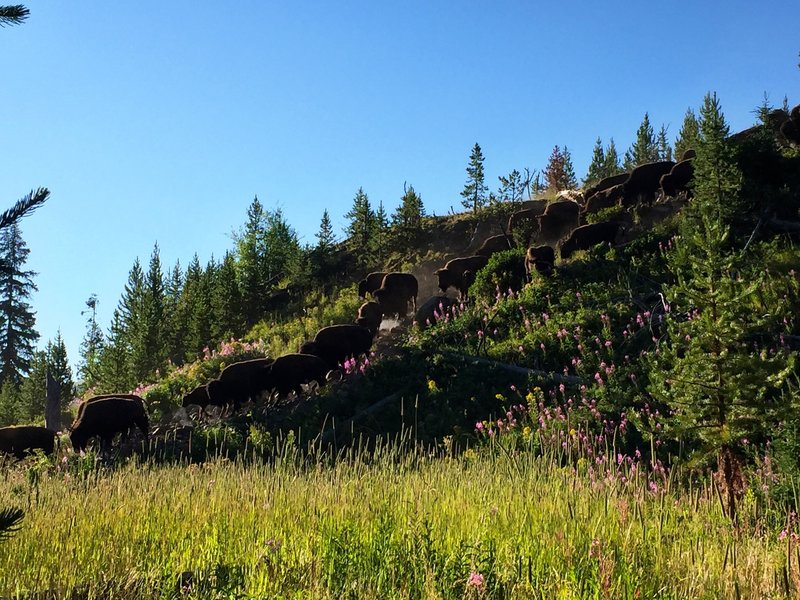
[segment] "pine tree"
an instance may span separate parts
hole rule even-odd
[[[605,177],[604,172],[606,157],[600,136],[598,137],[594,147],[591,161],[587,171],[587,174],[583,181],[584,187],[588,187]]]
[[[8,382],[0,386],[0,427],[10,425],[14,425],[27,420],[27,412],[22,406],[19,399],[19,388],[12,382]]]
[[[44,419],[46,398],[46,379],[48,373],[53,377],[59,387],[60,397],[60,411],[66,414],[68,405],[75,396],[75,387],[64,341],[59,330],[55,339],[48,341],[44,350],[35,352],[28,375],[22,381],[19,388],[19,401],[25,413],[26,419],[30,421],[40,421]]]
[[[38,290],[32,279],[37,273],[22,270],[30,252],[21,236],[20,230],[16,224],[0,230],[0,384],[9,381],[19,384],[23,375],[27,374],[33,354],[34,346],[40,335],[35,331],[35,315],[27,301],[33,291]]]
[[[242,296],[244,316],[248,326],[255,325],[262,313],[263,300],[268,296],[269,289],[266,261],[266,251],[264,240],[266,229],[266,217],[263,207],[256,196],[247,209],[247,221],[243,230],[234,236],[236,250],[238,281]]]
[[[577,187],[577,181],[568,148],[565,146],[562,151],[557,144],[552,152],[545,170],[545,181],[548,189],[559,191]]]
[[[144,278],[141,297],[141,309],[140,325],[132,342],[132,364],[134,377],[138,383],[151,379],[156,370],[163,368],[166,363],[166,352],[164,340],[165,302],[165,288],[158,244],[156,243],[152,252],[148,270]]]
[[[368,196],[360,186],[354,198],[352,209],[345,214],[345,218],[349,220],[345,232],[348,237],[347,245],[353,250],[362,254],[370,249],[372,244],[375,231],[375,213],[372,208]]]
[[[374,226],[374,237],[373,250],[379,263],[382,264],[384,263],[388,254],[388,249],[389,219],[384,206],[383,201],[380,201],[377,209],[375,213]]]
[[[425,213],[423,202],[421,196],[417,194],[412,184],[411,186],[404,187],[404,194],[401,199],[401,203],[395,211],[392,217],[392,224],[394,228],[396,240],[402,250],[405,251],[414,246],[418,240],[422,232],[422,224]]]
[[[78,373],[84,387],[91,387],[97,382],[100,374],[99,367],[100,358],[103,352],[104,338],[102,331],[97,322],[97,307],[99,301],[94,293],[85,302],[87,310],[81,312],[81,315],[89,314],[86,325],[87,329],[80,347],[81,361],[78,367]]]
[[[179,307],[180,299],[183,289],[183,271],[178,260],[166,280],[165,289],[165,320],[164,341],[166,357],[169,362],[179,366],[183,364],[186,353],[185,343],[186,323],[181,317]],[[233,283],[239,294],[237,277],[238,273],[234,272],[233,277]]]
[[[319,230],[315,235],[317,242],[316,248],[323,252],[331,249],[335,245],[336,240],[328,210],[324,209],[320,224]]]
[[[691,108],[688,108],[685,114],[682,126],[678,134],[674,147],[675,156],[680,160],[688,149],[696,149],[698,140],[699,130],[699,122],[695,114]]]
[[[637,166],[646,163],[654,162],[659,160],[657,143],[652,126],[651,126],[648,113],[645,113],[642,123],[637,131],[636,140],[629,150],[626,152],[623,165],[626,171],[630,171]]]
[[[266,225],[264,233],[264,269],[267,278],[266,283],[269,292],[282,280],[287,280],[292,278],[296,270],[301,250],[297,234],[284,218],[281,208],[279,208],[273,211],[266,211]]]
[[[481,148],[477,142],[474,146],[470,155],[469,164],[466,169],[468,177],[463,190],[460,194],[463,197],[462,204],[466,209],[470,209],[475,213],[487,204],[487,196],[488,188],[485,184],[484,167],[484,158]]]
[[[99,360],[99,368],[100,376],[96,383],[98,392],[116,392],[133,389],[136,383],[132,375],[130,357],[131,353],[127,330],[121,308],[117,307],[114,311],[108,334],[103,345],[103,350]]]
[[[658,160],[663,161],[671,161],[673,158],[673,154],[672,149],[667,138],[667,128],[662,124],[657,138],[658,156]]]
[[[236,280],[236,271],[235,258],[231,252],[227,252],[213,274],[213,282],[211,294],[211,301],[213,313],[213,319],[211,325],[211,336],[213,340],[220,342],[231,337],[238,338],[244,334],[245,326],[242,310],[242,298]]]
[[[602,169],[603,177],[610,177],[624,172],[620,160],[613,138],[611,138],[608,146],[605,152],[605,157],[603,167]]]
[[[179,304],[179,311],[186,324],[186,336],[185,341],[186,357],[192,360],[202,353],[206,347],[213,344],[211,331],[212,327],[212,311],[211,284],[213,277],[214,261],[212,257],[205,270],[201,266],[197,254],[195,254],[189,264],[185,274],[183,290]],[[260,307],[262,301],[258,301]]]
[[[498,179],[500,183],[497,193],[498,201],[516,203],[522,201],[523,195],[527,186],[521,174],[518,170],[514,169],[506,176],[499,176]]]
[[[336,241],[332,225],[328,211],[325,208],[320,224],[320,230],[314,235],[317,239],[317,244],[313,247],[307,248],[305,253],[309,274],[312,279],[319,284],[320,288],[327,291],[329,284],[335,276],[333,272],[335,246]]]
[[[761,427],[776,426],[784,407],[774,401],[792,369],[787,367],[784,356],[760,353],[744,342],[750,333],[764,329],[763,317],[751,308],[750,302],[764,283],[765,273],[757,266],[746,265],[743,254],[733,248],[724,215],[728,206],[735,205],[740,185],[740,176],[726,139],[729,132],[715,95],[707,95],[701,113],[700,131],[695,162],[695,195],[681,234],[667,259],[677,283],[667,291],[673,314],[689,314],[689,319],[668,319],[668,343],[662,347],[651,375],[651,392],[676,411],[677,431],[682,436],[695,438],[700,443],[699,458],[714,458],[723,483],[729,517],[735,521],[737,497],[741,490],[740,447],[743,439],[754,437]]]

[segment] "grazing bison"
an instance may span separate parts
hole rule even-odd
[[[83,451],[91,437],[100,437],[103,446],[108,447],[117,433],[126,433],[136,426],[147,439],[149,432],[149,422],[142,403],[128,398],[104,398],[85,403],[79,417],[75,422],[70,433],[70,438],[76,451]]]
[[[575,251],[588,249],[603,242],[614,244],[622,230],[621,224],[617,222],[603,222],[601,223],[589,224],[576,228],[571,234],[562,244],[560,249],[560,253],[562,260],[570,257]]]
[[[689,186],[693,178],[693,159],[690,158],[679,162],[674,165],[670,172],[662,176],[660,182],[660,187],[666,197],[675,197],[682,192],[692,193]]]
[[[376,290],[380,288],[384,278],[387,273],[385,272],[373,272],[368,274],[365,278],[358,283],[358,293],[360,298],[366,298],[367,293],[371,294]]]
[[[373,292],[373,296],[380,305],[385,315],[392,314],[397,314],[401,317],[407,315],[409,302],[412,304],[413,310],[416,310],[416,300],[418,293],[418,282],[415,276],[409,273],[396,272],[392,272],[385,275],[380,288]]]
[[[75,419],[74,419],[72,427],[74,427],[77,422],[81,417],[85,409],[88,404],[96,401],[111,398],[121,398],[133,401],[141,405],[143,411],[147,409],[143,399],[139,395],[123,393],[125,394],[111,394],[95,395],[84,401],[79,405]]]
[[[326,377],[329,371],[328,366],[324,360],[317,356],[302,353],[284,355],[277,358],[270,366],[263,369],[258,378],[258,384],[261,391],[276,392],[282,397],[292,391],[300,395],[302,391],[302,384],[307,384],[314,381],[321,385],[326,382]]]
[[[579,225],[579,216],[580,208],[579,204],[573,201],[558,201],[548,205],[544,213],[539,219],[539,233],[536,240],[544,244],[556,242],[574,229]]]
[[[40,448],[45,454],[49,455],[53,453],[55,445],[56,432],[44,427],[36,426],[12,426],[0,428],[0,453],[5,453],[13,455],[17,458],[22,459],[27,453],[31,453]]]
[[[208,404],[219,406],[232,405],[235,412],[249,400],[255,400],[259,394],[258,379],[262,371],[274,361],[270,358],[258,358],[230,364],[224,368],[218,378],[209,382],[207,387],[208,399]]]
[[[662,176],[670,172],[676,163],[673,161],[659,161],[640,165],[634,168],[628,179],[624,184],[624,195],[620,203],[623,207],[628,208],[640,203],[652,203],[660,186],[660,181]]]
[[[196,405],[204,408],[210,404],[208,389],[206,384],[198,386],[183,396],[182,402],[182,406],[185,407],[192,405]]]
[[[529,241],[532,236],[538,229],[538,219],[545,211],[547,204],[547,200],[538,200],[534,206],[513,213],[509,218],[507,228],[509,235],[513,234],[525,244]]]
[[[587,202],[590,197],[596,193],[616,186],[624,183],[630,175],[626,172],[601,179],[598,183],[588,188],[584,191],[584,196]]]
[[[447,296],[438,295],[430,298],[423,303],[417,311],[416,316],[416,321],[420,329],[424,329],[429,326],[434,324],[444,317],[449,310],[456,302]]]
[[[599,212],[601,210],[616,206],[624,196],[624,184],[618,184],[609,188],[600,190],[587,197],[582,213],[587,214]]]
[[[474,274],[484,267],[488,262],[488,256],[473,256],[453,259],[447,262],[443,268],[438,269],[435,273],[438,278],[438,287],[445,294],[449,287],[454,287],[459,290],[462,298],[466,298],[469,286],[465,284],[464,274],[466,270]]]
[[[530,279],[534,270],[544,275],[548,275],[552,274],[555,261],[555,254],[554,250],[551,246],[543,245],[541,246],[528,248],[525,259],[525,269],[527,274]]]
[[[475,252],[475,255],[480,255],[489,257],[493,254],[499,252],[511,249],[513,246],[511,239],[507,236],[502,234],[489,237],[483,243]]]
[[[373,335],[369,329],[353,324],[329,326],[319,330],[313,341],[304,343],[299,350],[301,354],[311,354],[323,359],[331,369],[335,369],[348,358],[368,353],[372,345]]]
[[[379,302],[364,302],[359,308],[355,324],[367,328],[372,332],[373,336],[377,333],[383,318],[383,310]]]

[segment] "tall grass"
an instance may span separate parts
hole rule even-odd
[[[23,529],[0,547],[0,594],[12,596],[50,590],[58,597],[453,598],[670,598],[781,597],[799,589],[797,537],[758,528],[734,530],[722,514],[712,485],[683,490],[648,490],[645,478],[621,481],[612,462],[599,471],[577,466],[559,466],[562,456],[505,450],[498,441],[479,451],[469,450],[459,457],[401,454],[390,445],[369,454],[355,451],[338,460],[301,458],[289,449],[270,462],[242,463],[223,460],[191,466],[131,464],[110,472],[94,471],[83,476],[51,470],[37,480],[21,469],[9,471],[0,485],[0,506],[20,506],[26,510]]]

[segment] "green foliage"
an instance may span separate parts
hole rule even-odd
[[[613,138],[611,138],[608,146],[606,149],[602,172],[604,177],[608,177],[622,173],[624,170],[622,167],[618,153]]]
[[[639,165],[646,163],[654,162],[659,160],[659,147],[652,126],[650,122],[648,113],[645,113],[643,120],[637,132],[635,141],[629,150],[625,153],[624,164],[625,171],[629,171]]]
[[[352,208],[343,216],[350,221],[345,230],[348,239],[347,243],[352,251],[359,252],[362,257],[365,253],[364,250],[371,248],[374,241],[374,237],[376,228],[376,216],[375,212],[372,208],[368,197],[363,188],[359,188],[354,198]]]
[[[674,146],[675,155],[678,159],[682,158],[685,152],[690,149],[696,149],[699,136],[699,122],[693,110],[689,107],[685,114],[683,122]]]
[[[513,249],[493,254],[486,266],[477,273],[475,281],[470,288],[470,296],[479,301],[491,301],[497,294],[506,293],[510,290],[517,292],[522,288],[526,280],[526,276],[524,264],[526,249],[522,248]]]
[[[19,531],[21,522],[25,514],[23,510],[18,508],[6,508],[0,511],[0,541],[3,541],[11,537],[13,533]]]
[[[588,168],[587,174],[583,181],[585,188],[599,181],[604,177],[604,169],[606,158],[601,138],[598,137],[595,144],[590,164]]]
[[[423,222],[425,211],[421,196],[416,192],[413,186],[408,186],[405,190],[400,205],[392,216],[393,236],[400,252],[407,252],[418,245],[421,238]]]
[[[487,195],[488,188],[485,183],[484,166],[483,167],[484,158],[482,151],[478,143],[476,143],[473,148],[470,155],[469,163],[466,169],[467,173],[467,180],[463,189],[460,194],[463,198],[462,205],[467,209],[476,214],[480,208],[485,206],[488,200]]]
[[[564,146],[563,151],[557,144],[553,150],[544,173],[545,182],[548,189],[559,191],[577,187],[577,181],[568,148]]]

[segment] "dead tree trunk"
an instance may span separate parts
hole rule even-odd
[[[61,427],[60,418],[60,400],[61,392],[60,387],[48,369],[46,376],[46,395],[45,418],[45,426],[52,431],[59,431]]]

